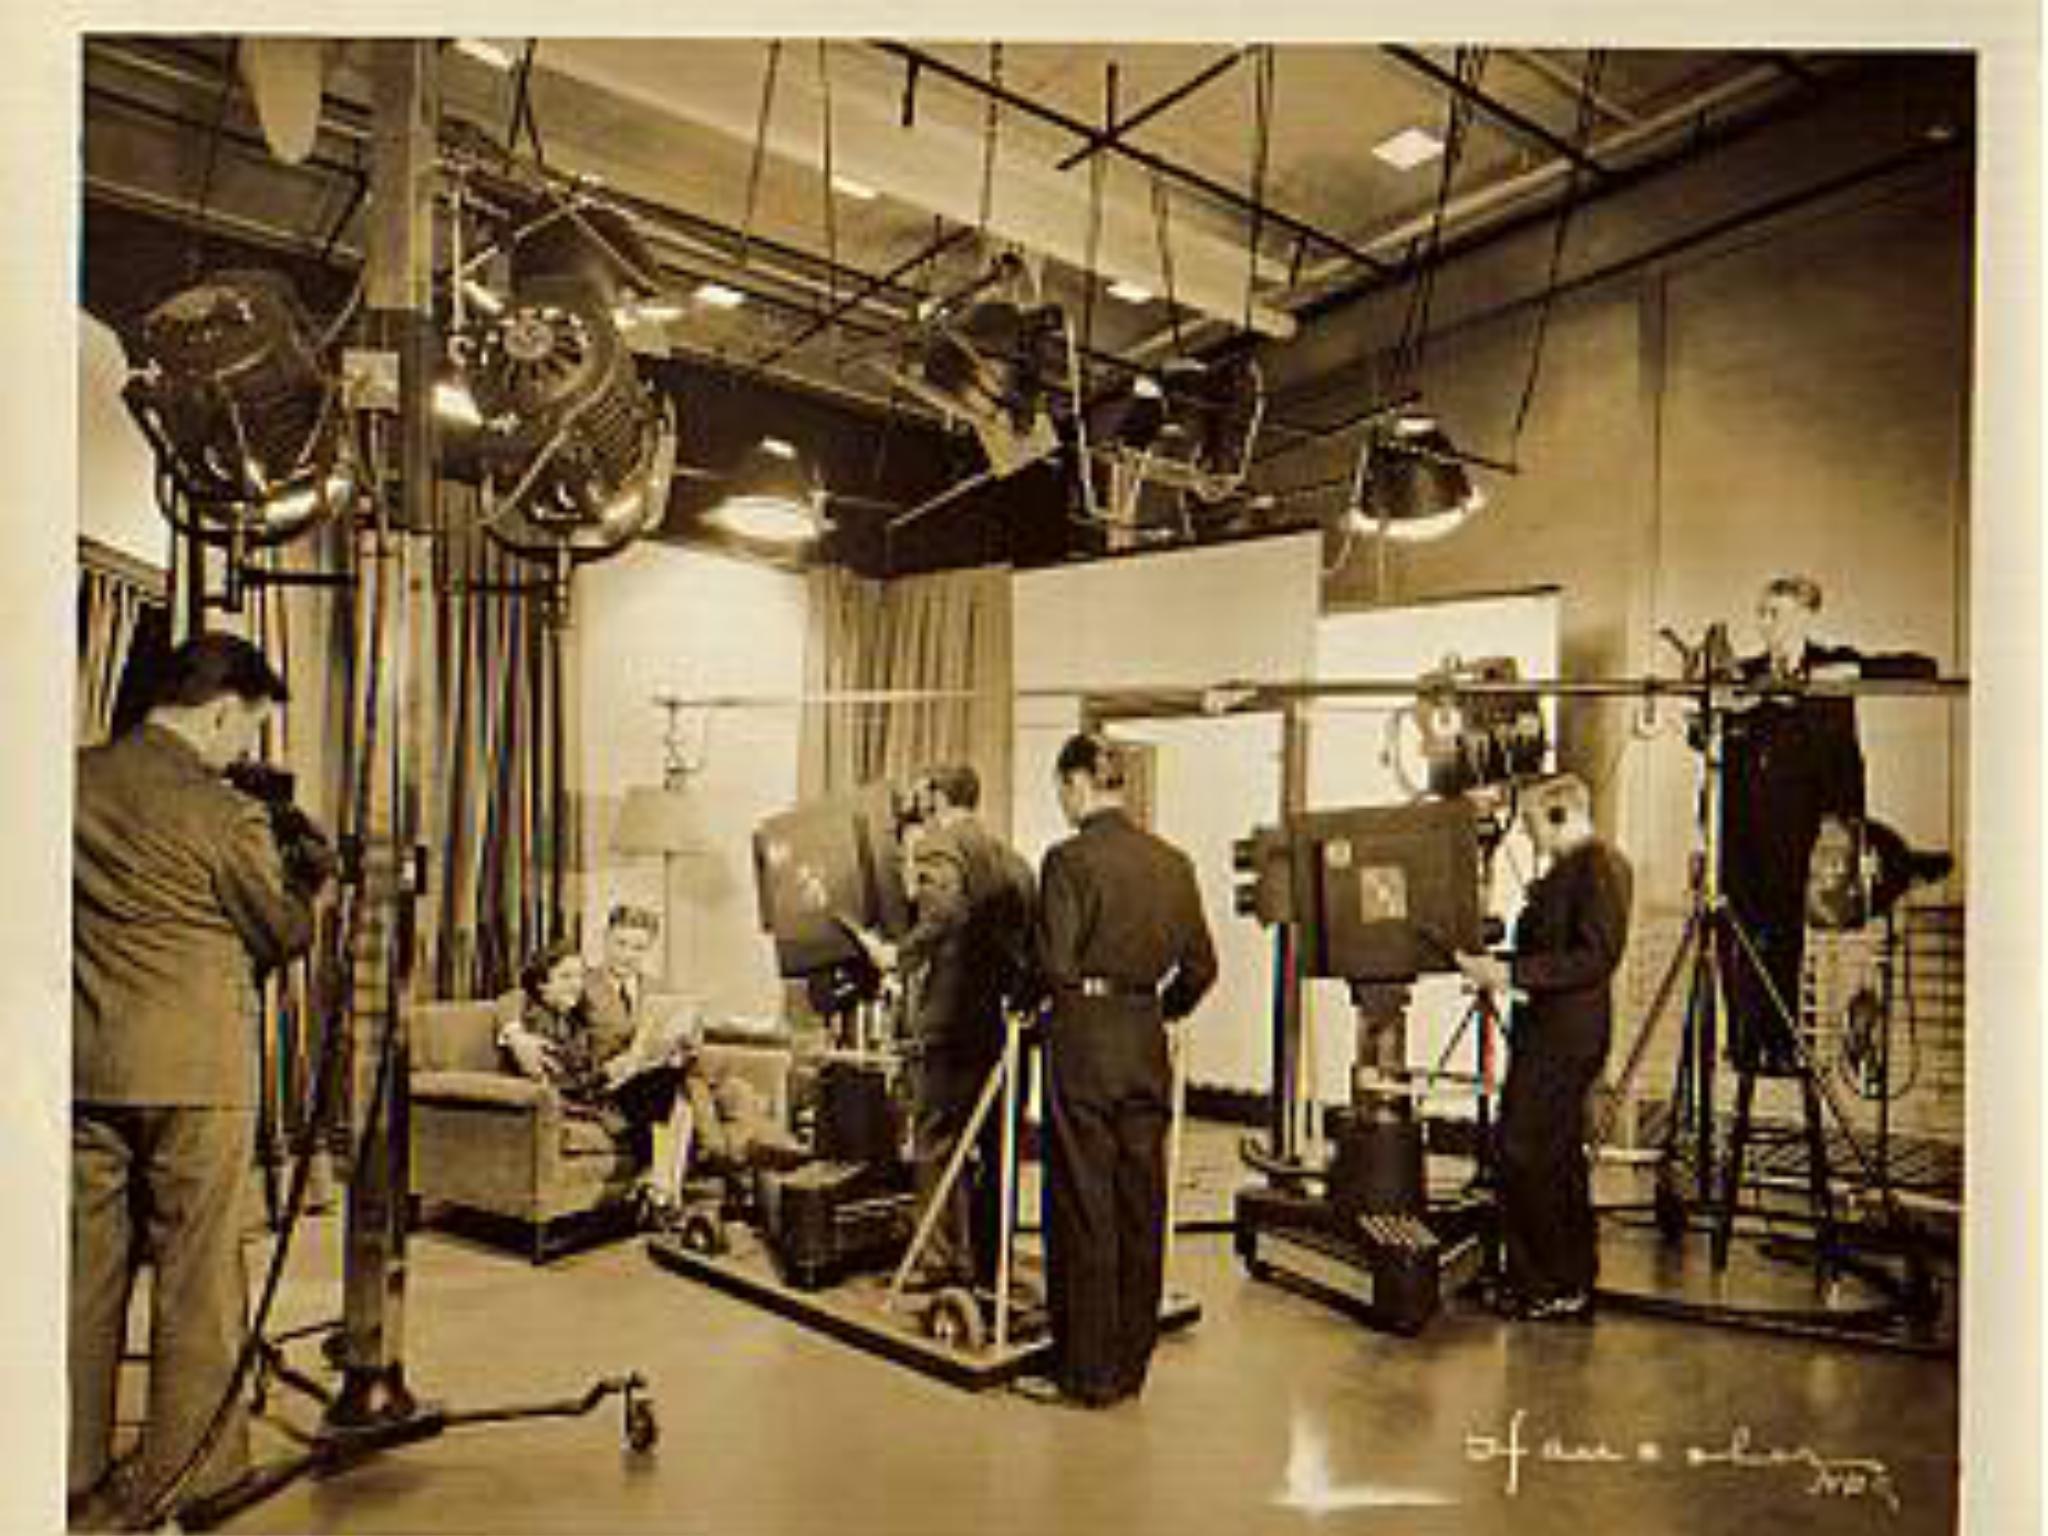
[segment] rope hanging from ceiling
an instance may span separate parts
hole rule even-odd
[[[753,226],[764,165],[776,83],[783,43],[779,39],[769,41],[740,233],[738,257],[740,267],[746,267],[750,258]]]

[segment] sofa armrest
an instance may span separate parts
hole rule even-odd
[[[411,1075],[410,1088],[413,1101],[487,1106],[526,1111],[542,1111],[558,1106],[557,1095],[548,1086],[517,1075],[466,1070],[421,1071]]]

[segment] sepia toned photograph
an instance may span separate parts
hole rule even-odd
[[[59,367],[77,359],[70,523],[55,519],[55,719],[33,871],[56,909],[38,1030],[56,1102],[21,1120],[49,1175],[35,1228],[55,1270],[18,1310],[49,1353],[50,1528],[76,1531],[918,1533],[2028,1531],[2040,1517],[2038,1465],[1989,1459],[1986,1420],[2039,1424],[2040,1153],[2036,935],[2038,791],[2038,668],[2038,455],[1996,294],[2038,319],[2038,186],[2010,186],[2012,98],[2038,101],[2038,18],[2014,15],[2031,53],[1888,34],[1720,42],[1347,23],[1328,35],[1199,41],[1108,16],[1067,40],[984,16],[952,37],[668,16],[500,33],[83,27],[63,36]]]

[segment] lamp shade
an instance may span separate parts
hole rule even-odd
[[[610,839],[615,852],[632,855],[676,855],[702,851],[709,845],[699,810],[692,797],[685,791],[657,786],[635,786],[628,789]]]
[[[1447,534],[1485,505],[1485,493],[1471,480],[1454,445],[1433,417],[1405,413],[1375,433],[1367,445],[1358,488],[1359,510],[1365,519],[1398,540],[1421,541]]]

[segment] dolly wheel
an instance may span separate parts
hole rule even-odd
[[[945,1347],[963,1351],[977,1351],[984,1347],[985,1333],[980,1307],[972,1293],[962,1288],[954,1287],[940,1291],[934,1298],[927,1315],[926,1326],[931,1337]]]
[[[625,1415],[625,1433],[628,1446],[634,1453],[643,1454],[649,1453],[660,1440],[660,1428],[653,1402],[646,1397],[632,1397],[627,1401]]]
[[[714,1215],[704,1212],[696,1212],[685,1218],[680,1229],[680,1239],[686,1249],[703,1256],[719,1256],[727,1251],[728,1243],[722,1222]]]

